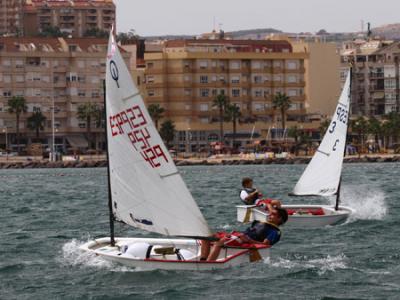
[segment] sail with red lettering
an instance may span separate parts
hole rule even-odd
[[[167,235],[184,236],[210,236],[210,231],[204,218],[192,196],[181,177],[169,153],[155,127],[139,92],[132,79],[112,34],[111,33],[108,46],[106,78],[106,102],[107,128],[112,204],[113,214],[115,219],[138,228]]]
[[[337,194],[341,174],[346,140],[350,106],[350,88],[351,76],[349,72],[341,94],[334,114],[326,133],[312,159],[294,188],[293,195],[313,195],[328,196]]]

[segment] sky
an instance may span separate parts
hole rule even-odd
[[[400,23],[400,0],[272,0],[139,0],[113,0],[117,8],[117,32],[126,32],[133,29],[141,36],[163,35],[170,34],[174,35],[179,34],[197,35],[203,33],[212,31],[215,23],[215,30],[221,28],[226,32],[246,29],[267,28],[272,28],[288,32],[309,32],[314,33],[322,29],[331,32],[348,32],[361,31],[363,20],[365,31],[367,22],[371,22],[371,27],[377,27],[385,24]]]

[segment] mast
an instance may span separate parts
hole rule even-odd
[[[105,133],[106,149],[107,167],[108,189],[108,202],[109,210],[110,232],[110,242],[111,246],[115,246],[114,231],[114,218],[112,206],[111,182],[110,177],[110,163],[109,154],[108,143],[107,122],[107,116],[106,95],[106,87],[105,80],[103,80],[103,86],[104,108],[104,113],[106,122],[105,123]]]
[[[342,175],[340,175],[339,183],[338,185],[338,189],[336,195],[335,209],[336,211],[339,210],[340,196],[341,183],[342,179]],[[349,96],[351,99],[352,91],[352,64],[350,64],[350,71],[349,69],[350,75],[349,73],[350,79]],[[346,155],[346,148],[349,124],[347,124],[346,135],[345,143],[344,148],[344,153],[343,157],[347,156]],[[350,108],[351,104],[351,100],[350,98],[349,105],[349,112],[347,120],[347,123],[349,123]]]

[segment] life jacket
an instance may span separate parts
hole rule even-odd
[[[274,230],[277,231],[278,237],[279,238],[275,241],[275,243],[279,241],[281,234],[279,227],[274,224],[267,222],[253,221],[251,227],[247,229],[244,233],[245,234],[250,238],[257,241],[262,242],[266,239],[266,234],[264,234],[270,230]]]
[[[256,191],[256,189],[254,188],[242,188],[239,193],[239,196],[243,203],[247,205],[252,204],[256,201],[258,197],[253,197],[256,199],[252,199],[251,203],[249,203],[244,200],[240,197],[242,191],[246,191],[249,195],[250,194]]]

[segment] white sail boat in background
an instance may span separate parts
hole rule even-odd
[[[200,261],[201,239],[207,239],[211,234],[208,225],[180,175],[153,123],[137,88],[134,84],[111,32],[108,46],[106,80],[106,95],[105,100],[108,153],[109,203],[111,236],[90,241],[79,248],[96,254],[105,259],[144,269],[170,269],[203,270],[223,268],[246,263],[260,257],[268,257],[269,247],[262,245],[253,245],[249,247],[226,248],[215,261]],[[166,236],[168,238],[114,238],[114,220],[119,221],[131,226]]]
[[[305,227],[317,227],[337,224],[346,220],[353,211],[350,207],[339,206],[340,196],[340,188],[342,167],[345,149],[350,106],[351,86],[351,71],[349,71],[340,97],[336,109],[326,133],[313,157],[295,186],[291,195],[298,196],[329,196],[336,195],[336,204],[334,208],[328,205],[318,205],[314,204],[306,205],[283,205],[282,207],[288,210],[289,216],[287,224]],[[263,208],[252,206],[241,205],[237,207],[237,219],[241,222],[246,222],[254,220],[266,221],[268,214]]]

